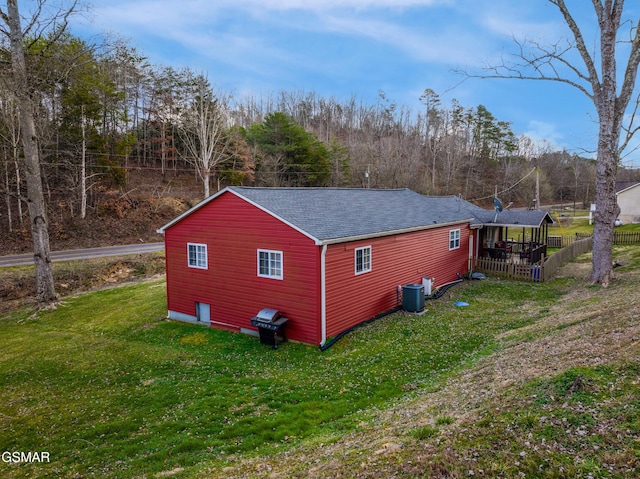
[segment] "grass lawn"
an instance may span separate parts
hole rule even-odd
[[[324,353],[307,345],[288,343],[276,350],[260,345],[258,338],[163,320],[166,312],[164,282],[144,283],[100,291],[69,298],[55,310],[36,313],[20,310],[0,315],[0,336],[4,340],[0,352],[0,443],[3,451],[48,451],[51,463],[15,464],[0,462],[0,477],[111,478],[154,477],[200,478],[223,470],[239,461],[314,444],[330,444],[363,428],[378,412],[421,392],[437,389],[444,379],[500,349],[506,332],[536,324],[572,290],[576,280],[566,278],[536,285],[496,280],[465,283],[450,290],[442,299],[427,303],[428,313],[420,317],[401,314],[389,316],[349,334]],[[413,432],[414,441],[426,440],[454,420],[443,415],[436,424]],[[553,383],[532,385],[541,394],[553,395]],[[455,307],[454,301],[467,301],[468,307]]]
[[[347,336],[327,351],[291,342],[274,351],[252,337],[163,320],[165,313],[164,282],[114,288],[68,299],[57,310],[41,312],[34,316],[23,312],[0,316],[0,334],[4,344],[0,352],[0,389],[3,402],[0,441],[6,451],[50,451],[50,464],[1,465],[3,477],[43,477],[131,477],[179,468],[185,477],[205,462],[224,463],[228,456],[260,454],[278,447],[282,449],[309,437],[335,438],[356,427],[369,408],[382,407],[390,401],[431,383],[495,347],[496,334],[535,320],[537,311],[525,311],[515,319],[510,313],[529,299],[543,304],[556,300],[561,293],[555,289],[489,282],[468,284],[448,293],[472,305],[461,309],[445,298],[429,304],[430,313],[421,317],[398,315],[386,318]],[[504,303],[504,309],[495,311],[496,302]]]
[[[577,233],[584,234],[593,234],[593,225],[589,225],[589,221],[588,218],[561,218],[563,225],[562,227],[557,225],[549,227],[549,236],[573,236]],[[615,228],[615,231],[622,232],[636,232],[640,231],[640,224],[624,224]],[[552,216],[556,222],[557,218],[554,213]]]

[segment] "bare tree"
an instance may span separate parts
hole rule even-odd
[[[20,153],[20,128],[18,118],[18,113],[15,98],[6,91],[0,97],[0,124],[2,127],[0,130],[0,139],[4,143],[3,148],[3,155],[5,162],[5,191],[9,232],[12,232],[12,215],[11,200],[13,196],[16,200],[18,221],[22,227],[23,219],[21,189],[21,183],[19,159]],[[15,193],[11,193],[11,184],[9,180],[9,168],[10,163],[14,165],[15,179],[14,185]]]
[[[198,176],[202,179],[204,188],[204,198],[210,196],[210,178],[216,174],[215,168],[228,158],[226,136],[228,117],[228,96],[219,93],[216,95],[205,77],[199,75],[193,84],[194,88],[190,103],[182,113],[180,134],[186,151],[185,159],[195,166]]]
[[[564,0],[546,0],[555,6],[567,25],[573,38],[566,42],[544,45],[528,40],[516,42],[519,48],[517,55],[518,61],[492,66],[486,75],[469,75],[486,78],[507,78],[555,81],[570,85],[587,96],[593,103],[597,112],[599,126],[597,149],[596,204],[594,235],[592,283],[607,287],[612,277],[612,242],[615,220],[619,212],[616,200],[615,178],[622,151],[639,128],[631,123],[625,128],[624,118],[634,92],[640,57],[640,19],[622,21],[624,0],[592,0],[597,20],[599,36],[599,52],[591,51],[583,35],[584,28],[580,26]],[[620,85],[617,79],[617,64],[625,65],[624,77]],[[640,95],[635,99],[635,108],[631,116],[632,122],[640,104]]]
[[[34,107],[31,94],[32,80],[28,73],[25,58],[25,37],[37,36],[36,30],[44,5],[44,0],[38,0],[36,13],[23,32],[17,0],[6,0],[6,10],[0,9],[0,17],[4,24],[0,29],[3,34],[8,37],[11,51],[11,68],[19,112],[19,118],[23,148],[27,188],[27,200],[31,225],[37,286],[36,299],[41,303],[53,303],[56,297],[51,264],[47,213],[43,189],[38,142],[34,116]],[[72,6],[60,15],[49,19],[44,23],[54,28],[56,34],[61,34],[66,28],[68,18],[77,4],[73,2]]]

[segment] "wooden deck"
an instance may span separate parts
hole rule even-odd
[[[552,279],[562,265],[581,254],[591,251],[593,242],[591,236],[573,242],[547,258],[542,251],[542,246],[540,246],[539,261],[531,262],[531,257],[523,258],[512,253],[510,258],[494,258],[488,257],[474,258],[470,260],[472,270],[483,273],[487,275],[522,281],[535,282],[540,282]]]

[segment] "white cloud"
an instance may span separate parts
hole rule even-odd
[[[348,17],[326,16],[323,19],[325,28],[340,33],[372,39],[381,44],[390,45],[410,56],[421,61],[429,62],[433,61],[443,64],[469,63],[477,61],[477,50],[483,42],[471,37],[462,29],[432,28],[418,31],[403,25],[377,19],[368,19],[357,17]]]
[[[134,38],[146,36],[147,48],[151,37],[167,40],[205,58],[215,59],[254,71],[263,70],[269,61],[287,64],[304,61],[304,56],[299,50],[299,45],[282,45],[273,40],[271,32],[301,31],[318,35],[338,33],[355,39],[372,40],[395,49],[400,53],[421,62],[436,62],[440,64],[470,64],[476,60],[480,41],[463,28],[454,28],[441,22],[423,30],[409,27],[400,23],[394,15],[380,15],[391,9],[421,7],[421,15],[430,7],[453,5],[452,0],[219,0],[215,2],[200,0],[142,0],[135,2],[101,4],[95,9],[94,22],[103,27],[117,26],[124,35]],[[312,69],[313,65],[308,62],[306,67]],[[315,68],[322,69],[323,65],[317,64]]]
[[[554,146],[554,149],[562,149],[563,136],[558,127],[558,126],[552,123],[539,120],[530,120],[528,126],[528,130],[523,133],[535,142],[545,141]]]

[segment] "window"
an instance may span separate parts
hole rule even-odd
[[[283,279],[283,265],[282,261],[283,253],[280,251],[258,250],[258,276],[275,279]]]
[[[207,269],[207,244],[198,244],[188,243],[188,266],[192,268]]]
[[[355,249],[355,273],[356,275],[368,272],[372,270],[371,263],[371,246],[364,247]]]
[[[460,248],[460,229],[455,229],[457,230],[450,230],[449,233],[449,250],[457,249]]]

